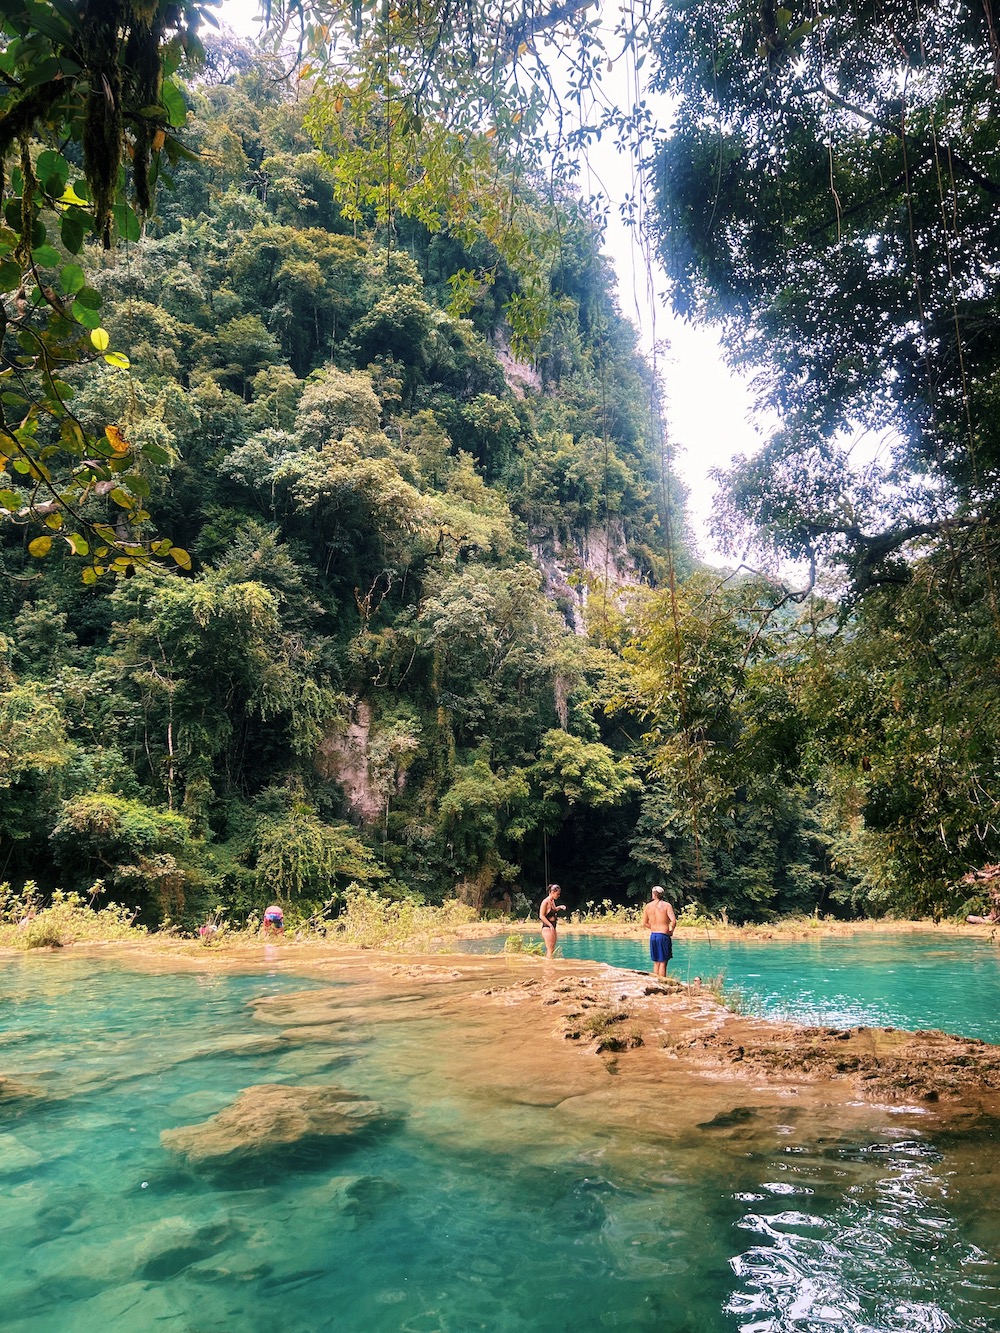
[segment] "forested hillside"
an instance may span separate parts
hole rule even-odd
[[[337,910],[352,884],[382,895],[523,911],[556,878],[569,905],[631,901],[662,880],[675,901],[754,920],[785,911],[955,911],[976,900],[962,876],[1000,856],[993,798],[996,631],[989,440],[973,429],[992,393],[988,357],[978,380],[970,343],[941,341],[942,376],[923,380],[912,366],[934,360],[926,338],[901,356],[909,376],[849,343],[882,320],[851,293],[879,291],[878,274],[842,281],[838,318],[821,339],[817,271],[844,259],[849,213],[842,204],[825,243],[815,223],[821,184],[800,225],[821,257],[794,268],[770,221],[756,241],[742,213],[753,190],[788,211],[779,152],[756,174],[744,144],[705,196],[719,110],[700,102],[698,45],[679,42],[668,12],[656,35],[661,82],[692,103],[657,162],[664,257],[679,307],[723,320],[733,357],[761,366],[783,427],[758,458],[738,464],[724,489],[718,524],[738,555],[749,544],[808,562],[815,577],[794,593],[772,575],[707,571],[691,554],[656,380],[619,312],[598,225],[565,182],[546,192],[538,172],[515,172],[500,210],[483,183],[503,178],[496,129],[454,135],[443,158],[466,173],[477,202],[431,190],[428,157],[377,187],[339,92],[227,37],[211,39],[180,83],[178,43],[163,48],[172,80],[129,92],[150,133],[113,127],[132,162],[131,205],[71,106],[80,47],[57,46],[39,95],[15,81],[0,145],[9,156],[0,276],[6,295],[0,515],[0,880],[87,891],[140,907],[145,921],[191,924],[220,905],[239,919],[277,895],[302,915]],[[844,461],[843,432],[858,422],[894,431],[895,471],[859,476]],[[33,34],[5,50],[9,69],[31,68]],[[752,15],[741,29],[748,64],[760,58]],[[870,218],[851,261],[878,255]],[[721,117],[738,116],[743,89],[726,85]],[[894,297],[899,343],[915,329]],[[419,120],[405,121],[410,139],[436,143]],[[983,312],[993,297],[969,278]],[[728,251],[713,228],[724,210]]]
[[[191,87],[186,160],[141,241],[84,252],[88,285],[102,297],[102,323],[131,368],[94,363],[66,371],[66,392],[85,431],[100,436],[108,421],[152,463],[148,477],[150,523],[191,555],[192,571],[153,562],[128,578],[81,581],[80,560],[57,547],[41,563],[25,551],[33,532],[8,525],[3,544],[3,878],[84,889],[99,877],[111,897],[141,904],[146,917],[190,920],[217,902],[245,912],[276,893],[310,909],[355,883],[436,900],[457,890],[477,906],[536,892],[557,868],[579,900],[636,891],[648,876],[628,858],[640,802],[631,739],[605,712],[605,642],[622,586],[658,580],[667,568],[664,517],[673,481],[661,474],[655,386],[616,307],[594,228],[567,207],[560,265],[552,276],[555,317],[530,366],[511,357],[500,312],[503,274],[464,319],[447,313],[450,274],[485,262],[416,224],[391,234],[345,223],[330,194],[329,171],[302,130],[304,107],[274,66],[236,49],[234,66]],[[92,521],[116,522],[111,498],[89,501]]]

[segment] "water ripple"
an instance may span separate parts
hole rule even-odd
[[[944,1208],[949,1182],[934,1171],[940,1155],[927,1143],[879,1143],[838,1153],[842,1161],[865,1159],[879,1168],[876,1178],[827,1195],[825,1212],[822,1187],[814,1190],[809,1210],[748,1211],[735,1225],[757,1237],[754,1243],[729,1261],[738,1284],[726,1303],[725,1312],[738,1317],[740,1333],[828,1333],[834,1329],[850,1333],[935,1333],[997,1330],[996,1311],[1000,1303],[1000,1266],[982,1250],[962,1239],[956,1219]],[[802,1188],[783,1187],[780,1194],[805,1193]],[[772,1194],[778,1193],[771,1184],[761,1186]]]

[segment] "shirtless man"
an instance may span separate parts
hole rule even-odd
[[[539,917],[542,928],[542,935],[546,948],[548,958],[553,957],[556,949],[557,927],[557,913],[566,909],[563,905],[557,903],[562,890],[558,884],[549,884],[548,893],[540,906]]]
[[[643,927],[650,930],[650,951],[654,974],[666,978],[667,965],[672,955],[672,935],[676,925],[676,916],[672,905],[664,899],[664,888],[657,885],[652,888],[652,897],[650,902],[646,904],[641,923]]]

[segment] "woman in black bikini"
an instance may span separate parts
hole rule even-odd
[[[562,888],[557,884],[548,885],[547,897],[542,902],[539,912],[539,917],[542,928],[542,936],[546,947],[547,957],[553,957],[556,949],[557,915],[558,911],[565,911],[565,907],[557,903]]]

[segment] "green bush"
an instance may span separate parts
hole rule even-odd
[[[431,907],[412,900],[392,901],[368,889],[352,884],[345,897],[345,906],[339,917],[327,929],[327,933],[349,944],[362,948],[419,951],[428,951],[445,936],[456,933],[457,929],[476,920],[478,915],[472,908],[455,900],[446,901],[441,907]]]
[[[607,924],[634,925],[641,921],[642,908],[615,904],[609,899],[605,899],[600,904],[589,900],[581,910],[573,912],[570,916],[571,924],[590,924],[603,925]]]
[[[523,935],[518,933],[509,935],[505,938],[504,949],[504,954],[539,955],[543,955],[545,951],[544,945],[539,941],[527,941]]]
[[[39,906],[40,898],[36,886],[30,881],[19,895],[12,892],[9,884],[0,885],[0,948],[29,949],[61,946],[79,942],[102,942],[112,940],[136,940],[147,936],[145,928],[134,924],[135,912],[114,902],[97,909],[91,905],[103,891],[103,884],[99,881],[92,887],[89,904],[80,894],[54,890],[47,906]]]

